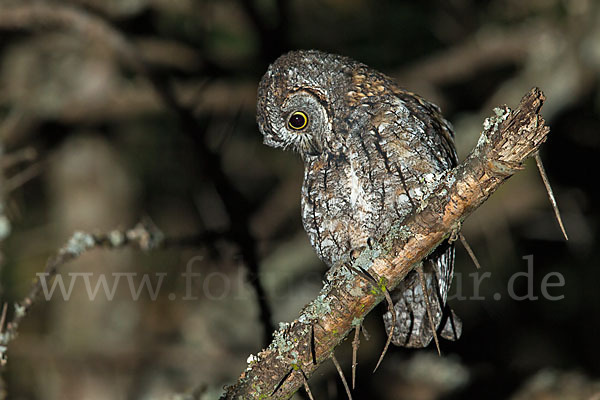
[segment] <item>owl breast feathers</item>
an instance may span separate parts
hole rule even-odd
[[[305,167],[301,206],[303,225],[318,256],[330,267],[354,249],[365,247],[369,238],[378,239],[396,224],[410,216],[441,177],[457,163],[451,126],[441,115],[439,108],[413,93],[403,90],[389,77],[349,58],[316,51],[295,51],[282,56],[271,65],[261,81],[258,92],[257,121],[265,143],[273,147],[290,148],[301,154]],[[425,347],[434,336],[426,312],[425,295],[429,300],[434,324],[444,337],[454,340],[460,336],[461,326],[457,317],[446,308],[446,301],[453,274],[454,250],[452,245],[445,243],[424,261],[425,294],[415,271],[411,272],[392,294],[396,319],[393,344],[411,347]],[[383,316],[388,328],[393,318],[389,312]]]

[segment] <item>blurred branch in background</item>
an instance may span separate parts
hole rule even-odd
[[[26,148],[7,154],[4,153],[4,147],[0,139],[0,272],[4,261],[4,256],[2,252],[2,243],[10,234],[12,229],[10,219],[7,211],[7,199],[11,192],[25,184],[25,183],[39,174],[41,169],[41,164],[36,164],[28,165],[24,168],[7,177],[7,172],[16,168],[23,164],[28,164],[36,160],[37,156],[37,152],[31,147]],[[4,123],[0,128],[0,132],[4,132]],[[2,294],[2,286],[0,283],[0,294]]]
[[[132,302],[126,295],[110,301],[74,293],[73,300],[40,302],[29,312],[9,350],[11,361],[4,372],[11,398],[71,399],[162,398],[175,391],[206,399],[218,397],[223,384],[233,381],[249,357],[269,338],[264,315],[271,312],[273,322],[290,320],[322,287],[323,266],[308,243],[299,216],[300,161],[261,145],[254,118],[257,82],[269,62],[290,48],[314,48],[347,55],[394,76],[403,86],[438,104],[454,125],[459,155],[467,154],[477,140],[482,121],[494,104],[515,103],[531,86],[540,86],[549,98],[543,112],[554,134],[541,152],[571,239],[564,245],[535,167],[520,172],[462,226],[485,270],[494,275],[474,293],[468,272],[456,281],[457,297],[485,297],[485,301],[454,301],[465,323],[464,340],[442,347],[448,358],[422,361],[429,353],[391,349],[377,375],[357,373],[357,398],[393,399],[491,397],[508,398],[529,392],[528,382],[579,382],[594,391],[600,354],[593,344],[600,328],[589,316],[600,313],[596,284],[598,275],[599,200],[593,175],[600,146],[600,2],[589,0],[492,0],[487,2],[426,0],[421,2],[346,0],[76,0],[42,1],[0,0],[0,213],[0,238],[2,293],[8,303],[18,302],[28,294],[30,279],[73,231],[100,232],[129,227],[142,215],[149,215],[166,234],[162,247],[148,254],[131,251],[93,251],[63,268],[64,273],[137,273],[167,272],[165,291],[154,300]],[[500,301],[491,300],[513,273],[522,272],[521,256],[535,253],[535,283],[551,270],[565,275],[565,301],[512,302],[507,295]],[[315,399],[345,397],[333,365],[326,365],[310,380]],[[370,371],[386,339],[380,324],[365,320],[373,340],[361,343],[361,365]],[[188,266],[202,275],[191,284],[195,301],[173,301],[167,296],[188,289],[176,280]],[[255,296],[263,290],[273,308],[261,314]],[[435,386],[462,369],[460,384],[450,387]],[[343,347],[336,354],[344,371],[352,364]],[[457,273],[472,263],[457,250]],[[248,284],[260,273],[263,289]],[[442,360],[455,365],[444,370]],[[570,371],[583,371],[574,380]],[[192,390],[201,381],[205,390]]]
[[[0,346],[4,349],[0,354],[2,360],[6,360],[6,351],[10,342],[16,338],[18,328],[21,322],[27,315],[30,308],[34,305],[45,285],[49,284],[63,265],[74,260],[86,252],[94,248],[102,247],[110,249],[117,249],[134,244],[145,252],[160,246],[164,238],[162,232],[148,219],[137,224],[134,228],[124,231],[115,230],[105,234],[94,234],[82,232],[75,232],[63,247],[58,250],[55,256],[49,259],[43,272],[44,280],[38,276],[24,299],[15,305],[14,315],[12,319],[4,325],[0,326],[1,336]],[[3,312],[3,322],[7,312]]]
[[[154,72],[144,63],[137,50],[125,37],[107,22],[80,9],[70,6],[62,6],[55,4],[34,3],[0,8],[0,29],[59,29],[74,30],[86,36],[91,40],[109,46],[125,63],[150,81],[164,104],[176,114],[180,121],[182,129],[192,140],[205,173],[213,183],[228,214],[231,225],[231,238],[238,245],[248,271],[248,280],[255,289],[260,310],[260,318],[264,325],[263,339],[265,344],[269,342],[274,326],[272,320],[272,312],[259,276],[259,262],[257,254],[257,244],[249,229],[249,220],[251,213],[249,203],[228,178],[223,169],[220,154],[209,149],[204,134],[206,128],[195,116],[191,110],[181,104],[170,83]]]

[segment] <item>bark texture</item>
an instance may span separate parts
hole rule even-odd
[[[550,132],[539,113],[545,98],[540,89],[534,88],[524,96],[517,108],[512,111],[505,106],[494,109],[494,115],[484,121],[483,131],[477,144],[465,160],[452,170],[426,195],[416,211],[406,219],[397,223],[380,241],[364,251],[355,259],[350,258],[336,266],[327,275],[328,282],[317,297],[302,310],[299,317],[291,323],[284,324],[274,333],[272,343],[257,355],[249,357],[249,365],[234,385],[228,387],[221,399],[287,399],[303,385],[305,377],[310,377],[320,364],[328,360],[336,347],[347,335],[384,297],[385,290],[391,290],[442,241],[460,230],[461,222],[486,200],[504,181],[521,169],[524,161],[536,153]],[[360,270],[367,270],[377,283],[368,277]]]

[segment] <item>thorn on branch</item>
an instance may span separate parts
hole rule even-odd
[[[303,385],[306,392],[309,397],[310,400],[314,400],[310,387],[309,388],[307,377],[305,373],[301,370],[302,371],[303,381]]]
[[[388,310],[391,314],[392,318],[390,331],[387,336],[386,342],[376,365],[373,371],[373,374],[377,370],[386,354],[393,337],[395,331],[396,325],[396,315],[393,302],[389,292],[387,288],[383,288]]]
[[[535,156],[535,160],[540,174],[542,178],[544,184],[550,201],[554,211],[556,219],[558,223],[564,237],[567,241],[569,240],[562,220],[561,215],[559,210],[548,178],[546,173],[540,156],[538,151]]]
[[[365,339],[365,340],[369,341],[370,339],[370,335],[364,325],[361,325],[361,330]]]
[[[346,392],[347,396],[349,400],[352,400],[352,397],[350,389],[346,380],[342,369],[338,361],[333,353],[332,352],[331,358],[341,379]]]
[[[353,348],[352,357],[352,388],[354,391],[355,387],[356,370],[357,364],[357,355],[358,349],[360,345],[360,334],[361,324],[357,324],[355,328],[355,332],[353,341],[352,342],[352,350]]]
[[[462,233],[459,233],[459,238],[463,246],[467,252],[478,270],[482,268],[477,258],[468,242],[465,237]]]

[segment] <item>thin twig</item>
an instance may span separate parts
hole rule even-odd
[[[463,246],[469,255],[475,265],[477,269],[481,269],[481,266],[471,247],[463,234],[459,232],[458,235],[461,242]]]
[[[314,400],[311,390],[309,386],[307,377],[303,370],[302,372],[303,380],[303,385],[306,392],[309,397],[310,400]]]
[[[28,147],[3,155],[0,159],[0,168],[5,169],[10,168],[18,164],[25,162],[30,162],[35,160],[38,156],[37,151],[32,147]]]
[[[373,371],[373,373],[376,372],[382,361],[391,343],[396,326],[396,315],[393,302],[387,288],[384,288],[384,294],[388,308],[388,312],[390,312],[392,317],[391,326],[390,330],[387,336],[386,342],[383,350]]]
[[[568,236],[565,229],[554,195],[540,156],[539,153],[535,153],[535,159],[536,163],[544,184],[547,191],[548,196],[552,206],[557,220],[564,237],[568,241]]]
[[[352,400],[352,397],[351,392],[341,367],[334,354],[332,352],[331,358],[337,370],[346,392],[347,396],[349,400]]]
[[[29,181],[41,174],[44,170],[45,163],[41,162],[37,162],[37,163],[30,165],[15,175],[5,180],[5,186],[4,190],[9,193],[17,189],[22,186]]]
[[[357,355],[358,349],[360,345],[360,334],[361,324],[357,324],[355,328],[355,331],[354,338],[352,342],[352,351],[353,349],[352,356],[352,388],[354,391],[355,387],[355,382],[357,362]]]
[[[54,277],[63,265],[80,257],[84,253],[94,248],[103,247],[111,249],[121,248],[134,243],[141,249],[145,251],[153,249],[159,246],[163,238],[163,233],[148,219],[146,219],[127,231],[114,230],[106,234],[94,234],[78,231],[74,233],[64,246],[59,249],[56,254],[48,259],[43,275],[46,282]],[[5,356],[6,347],[16,336],[19,325],[38,298],[43,288],[42,280],[38,277],[23,300],[15,305],[15,312],[12,320],[7,324],[6,329],[0,340],[0,354],[1,358]]]
[[[371,336],[364,325],[365,324],[361,324],[361,330],[365,339],[365,340],[369,341]]]

